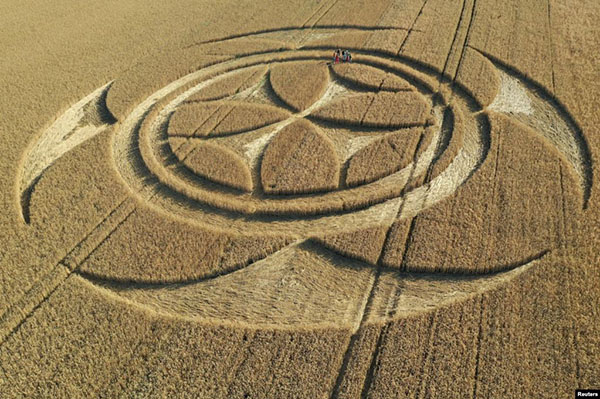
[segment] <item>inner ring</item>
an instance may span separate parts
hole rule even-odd
[[[136,107],[115,134],[113,147],[117,169],[134,190],[147,199],[159,190],[162,194],[151,201],[162,209],[166,207],[189,220],[203,221],[214,225],[214,220],[221,220],[231,229],[230,223],[235,220],[235,224],[254,223],[262,221],[270,224],[270,229],[274,228],[273,221],[279,221],[278,225],[301,224],[303,218],[306,225],[319,225],[315,220],[333,220],[351,214],[353,223],[359,222],[363,225],[378,225],[391,208],[399,209],[398,202],[413,166],[421,171],[429,167],[440,138],[439,130],[429,146],[415,164],[373,183],[343,191],[352,191],[356,202],[350,210],[337,190],[324,194],[272,200],[241,198],[234,193],[218,193],[195,186],[168,170],[161,160],[169,149],[165,128],[168,118],[175,108],[217,76],[264,63],[273,62],[328,59],[328,53],[312,51],[292,51],[247,56],[198,71],[184,77],[158,91]],[[405,217],[421,208],[429,206],[453,192],[470,174],[477,165],[481,152],[481,136],[474,118],[461,101],[455,101],[451,104],[442,99],[414,72],[399,60],[393,58],[391,70],[389,58],[381,56],[363,55],[360,62],[373,66],[383,68],[413,82],[421,94],[431,99],[434,112],[442,116],[446,107],[454,109],[463,108],[467,120],[464,143],[467,148],[462,148],[447,169],[428,184],[416,188],[402,195],[408,206],[402,208]],[[130,153],[138,151],[145,165],[135,167],[129,162],[123,162],[123,147]],[[248,215],[250,219],[239,220],[239,213]],[[446,177],[451,184],[439,184]],[[364,195],[373,192],[377,194],[376,198]],[[285,219],[294,215],[294,221]],[[340,219],[334,224],[343,224]],[[155,180],[150,182],[148,174]],[[228,203],[223,206],[224,197]],[[435,95],[438,102],[433,101]]]

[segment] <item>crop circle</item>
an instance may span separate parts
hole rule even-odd
[[[156,179],[162,201],[153,201],[170,211],[199,222],[243,229],[264,228],[267,222],[278,231],[305,234],[324,229],[334,231],[347,219],[364,226],[385,224],[398,217],[398,204],[403,201],[405,212],[416,212],[451,194],[471,173],[483,151],[480,127],[468,106],[470,99],[451,102],[436,91],[435,80],[413,66],[372,53],[355,58],[354,63],[331,65],[325,52],[297,51],[250,55],[209,67],[186,76],[158,91],[134,109],[117,132],[114,149],[117,167],[126,181],[140,192],[149,178]],[[465,129],[463,146],[450,155],[447,167],[425,184],[422,177],[431,173],[432,163],[447,150],[445,131],[460,117],[464,122],[456,129]],[[378,154],[377,145],[390,146],[399,153],[397,163],[363,177],[366,162],[369,152]],[[357,80],[354,70],[360,68],[385,77],[378,88]],[[314,92],[296,94],[298,82],[290,82],[291,89],[285,86],[286,75],[304,74],[303,68],[308,70],[299,86],[307,85]],[[255,75],[255,83],[232,93],[229,82],[247,80],[249,75]],[[122,154],[138,153],[144,165],[136,170]],[[305,150],[290,146],[291,139],[313,143]],[[288,157],[292,167],[276,165],[279,156]],[[228,176],[221,176],[215,167],[220,161]],[[264,120],[249,120],[258,114]],[[398,110],[386,116],[390,108]]]

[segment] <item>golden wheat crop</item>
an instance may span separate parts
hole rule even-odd
[[[452,130],[444,133],[449,136],[445,141],[441,143],[441,148],[438,148],[438,150],[436,158],[430,169],[428,178],[430,179],[439,175],[442,171],[446,169],[453,160],[464,143],[465,129],[470,128],[465,125],[462,112],[458,107],[451,107],[446,110],[447,116],[452,119],[454,126]]]
[[[386,235],[387,230],[384,226],[375,228],[363,229],[342,234],[319,237],[314,239],[326,247],[346,256],[364,261],[372,264],[376,264],[382,249]]]
[[[459,23],[463,13],[463,7],[446,7],[443,0],[432,0],[423,6],[414,22],[413,31],[406,39],[399,51],[399,53],[410,58],[419,59],[436,70],[442,72],[449,72],[443,71],[448,59],[453,56],[460,56],[460,52],[452,51],[453,44],[455,37],[454,33],[462,35],[468,26],[468,18],[463,25]],[[470,8],[465,4],[464,10],[469,10],[472,6]],[[450,32],[453,34],[441,34],[441,32]]]
[[[408,127],[418,125],[424,125],[429,119],[429,106],[417,93],[409,92],[401,92],[395,93],[381,92],[377,94],[363,94],[336,101],[325,107],[319,109],[312,114],[316,118],[343,123],[349,123],[367,127]]]
[[[310,201],[300,198],[285,199],[276,197],[267,203],[250,197],[239,197],[235,195],[222,196],[211,190],[197,191],[194,186],[196,178],[189,178],[181,174],[174,176],[160,165],[162,155],[155,154],[155,150],[150,140],[153,119],[160,111],[160,107],[155,107],[140,126],[140,154],[145,163],[155,172],[158,180],[186,196],[227,210],[246,213],[267,213],[278,212],[286,214],[307,215],[314,214],[343,205],[348,209],[355,209],[376,204],[381,198],[393,198],[401,193],[406,182],[401,176],[395,178],[400,184],[392,185],[378,182],[358,187],[351,192],[345,191],[332,191]],[[275,172],[280,171],[280,184],[286,183],[288,192],[306,192],[324,190],[315,188],[327,182],[329,189],[339,184],[340,164],[331,142],[312,124],[305,120],[300,120],[283,129],[280,133],[292,134],[296,132],[315,140],[304,143],[296,141],[296,154],[288,160],[303,167],[295,169],[281,169],[280,147],[283,146],[284,155],[291,144],[274,140],[266,150],[262,160],[262,166],[271,165],[271,172],[264,171],[270,179],[278,176]],[[180,146],[175,152],[178,158],[183,159],[192,151],[195,145],[192,141]],[[314,157],[319,152],[328,153],[327,162],[309,164],[311,159],[320,161],[324,158]],[[263,167],[258,178],[262,179]],[[310,153],[309,149],[319,151]],[[262,189],[268,191],[263,184]],[[302,154],[304,158],[296,156]],[[315,176],[320,180],[315,180]]]
[[[467,49],[461,67],[456,76],[456,81],[468,90],[474,97],[482,107],[488,106],[497,96],[500,85],[500,80],[491,63],[476,51],[471,49]],[[484,76],[489,77],[485,80],[478,77]]]
[[[208,103],[191,103],[180,109],[170,118],[168,131],[169,135],[184,136],[195,136],[199,137],[211,135],[222,135],[253,130],[285,119],[290,115],[286,111],[262,104],[251,104],[231,102],[212,102]]]
[[[265,152],[261,169],[261,183],[266,193],[302,193],[335,189],[339,183],[339,162],[333,146],[326,137],[319,133],[313,125],[306,121],[298,121],[282,130],[269,145]]]
[[[519,65],[520,72],[524,73],[547,88],[553,89],[553,77],[554,69],[560,66],[561,43],[569,42],[569,40],[555,40],[561,34],[553,32],[552,19],[557,26],[564,26],[560,18],[564,19],[566,3],[551,5],[539,3],[526,5],[515,4],[513,10],[518,13],[519,18],[512,18],[500,12],[502,5],[495,2],[489,2],[486,7],[480,9],[478,18],[489,21],[494,19],[494,29],[484,24],[474,24],[470,34],[470,43],[474,48],[495,54],[510,64]],[[550,15],[560,9],[563,16]],[[547,44],[553,39],[552,45]]]
[[[245,191],[251,191],[253,187],[250,171],[244,160],[240,159],[234,152],[230,150],[211,143],[199,143],[189,155],[184,159],[183,164],[190,169],[196,174],[221,184]]]
[[[233,105],[218,102],[209,104],[197,104],[193,103],[181,108],[174,113],[169,120],[168,134],[172,136],[192,136],[196,135],[196,131],[200,129],[206,135],[211,132],[214,127],[218,124],[220,119],[224,118],[233,108]],[[206,128],[202,129],[205,124]]]
[[[370,33],[359,30],[352,32],[345,32],[341,34],[335,34],[327,35],[324,37],[317,37],[307,41],[306,46],[308,47],[327,48],[332,50],[339,48],[360,48],[365,41],[370,37]]]
[[[347,172],[346,180],[346,184],[350,186],[354,186],[374,181],[391,174],[407,166],[413,161],[417,145],[419,142],[423,129],[415,128],[403,132],[391,134],[385,138],[377,141],[360,150],[350,159]]]
[[[370,89],[388,91],[403,91],[410,90],[413,88],[405,80],[393,74],[385,72],[377,68],[362,64],[342,63],[333,66],[332,71],[341,78],[347,80],[352,83]]]
[[[289,63],[276,65],[270,70],[270,82],[273,89],[278,96],[288,105],[297,110],[303,110],[307,108],[322,96],[326,89],[329,79],[329,72],[324,62],[298,62],[290,65]]]
[[[576,388],[599,388],[600,335],[598,331],[600,219],[598,166],[600,83],[598,60],[600,8],[592,1],[417,0],[249,2],[36,2],[4,1],[0,15],[0,98],[2,103],[0,179],[0,398],[140,397],[381,399],[394,397],[471,398],[570,397]],[[331,53],[337,48],[351,50],[354,62],[331,65]]]
[[[106,103],[109,110],[117,119],[123,119],[141,99],[168,83],[178,77],[190,72],[194,69],[204,67],[228,59],[228,56],[208,56],[196,49],[192,52],[186,51],[171,51],[170,57],[151,58],[129,70],[123,77],[113,84],[107,98]],[[195,67],[190,68],[190,62]]]
[[[328,377],[319,380],[329,382],[339,361],[343,345],[348,339],[347,333],[335,328],[323,328],[315,331],[297,330],[276,331],[252,329],[242,323],[225,325],[200,325],[191,320],[167,318],[150,310],[133,308],[106,290],[97,288],[78,276],[72,276],[16,336],[5,344],[5,350],[0,354],[4,371],[14,376],[12,385],[2,385],[3,393],[12,397],[27,396],[35,397],[49,392],[59,397],[78,396],[85,392],[93,396],[99,391],[116,395],[136,393],[143,396],[159,393],[165,396],[206,394],[210,396],[225,397],[250,392],[263,396],[269,389],[285,387],[290,390],[306,392],[307,397],[318,395],[323,391],[322,385],[314,380],[317,375],[312,366],[319,363],[321,372],[326,369]],[[40,339],[47,339],[46,352],[34,345],[21,345],[22,340],[34,342]],[[300,369],[289,369],[289,356],[298,357],[305,366]],[[169,370],[188,369],[183,379],[173,380]],[[47,365],[47,350],[62,361]],[[16,365],[27,365],[28,373],[22,375]],[[54,384],[49,386],[40,382],[53,377]],[[271,364],[279,365],[280,371],[273,373],[270,369]],[[230,367],[222,368],[216,365],[225,363]],[[79,343],[75,348],[64,343]],[[258,380],[262,382],[259,386],[251,382]],[[283,356],[275,356],[280,350]],[[25,381],[34,376],[35,380]]]
[[[440,271],[486,272],[500,266],[514,264],[521,258],[534,258],[558,241],[566,221],[559,222],[563,211],[560,184],[572,186],[574,182],[572,177],[561,168],[561,157],[548,148],[544,157],[538,156],[534,164],[524,162],[532,153],[536,153],[547,144],[533,136],[531,131],[519,128],[502,117],[493,117],[492,122],[492,138],[490,154],[476,176],[459,189],[455,197],[445,201],[437,207],[424,212],[415,218],[404,256],[387,257],[390,266],[403,266],[409,270],[421,271],[427,270],[429,265]],[[458,226],[454,223],[456,213],[462,216]],[[534,185],[524,184],[528,179],[538,182]],[[505,146],[511,150],[505,151],[500,150]],[[538,234],[530,234],[530,230],[535,230]],[[450,253],[449,247],[458,249]],[[535,201],[524,200],[535,197]]]
[[[107,277],[122,281],[145,281],[149,282],[174,281],[185,281],[218,274],[237,269],[264,257],[278,250],[289,242],[285,238],[271,235],[256,237],[233,236],[211,229],[199,227],[189,223],[162,217],[146,209],[137,209],[126,221],[81,264],[81,271],[94,275]],[[155,228],[160,224],[161,229]]]
[[[266,73],[268,69],[265,65],[259,65],[237,73],[222,79],[202,89],[196,94],[190,97],[188,101],[202,101],[217,100],[242,92],[258,83],[260,80]]]

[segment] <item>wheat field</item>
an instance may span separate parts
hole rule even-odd
[[[0,138],[4,156],[0,157],[0,398],[291,398],[324,399],[573,397],[576,389],[600,389],[600,182],[598,166],[600,111],[600,7],[595,0],[432,0],[197,1],[43,2],[34,4],[5,0],[0,8]],[[334,58],[336,49],[351,51],[352,62]]]

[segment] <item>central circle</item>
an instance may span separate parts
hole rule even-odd
[[[351,63],[331,64],[325,52],[298,50],[244,56],[199,70],[170,83],[139,104],[119,127],[114,142],[116,164],[122,175],[139,195],[161,208],[190,220],[240,231],[264,230],[304,236],[319,231],[336,231],[348,223],[374,227],[404,216],[397,211],[414,214],[452,194],[476,167],[482,144],[474,115],[463,100],[455,98],[451,104],[437,86],[441,78],[414,63],[370,54],[356,55]],[[131,164],[129,157],[119,154],[137,154],[144,165]]]
[[[231,201],[240,200],[258,205],[261,213],[279,214],[307,208],[311,202],[315,213],[338,212],[345,209],[359,208],[399,196],[413,175],[423,171],[415,169],[419,156],[425,152],[441,122],[435,119],[432,98],[423,93],[399,72],[386,70],[358,62],[331,65],[320,59],[292,59],[241,67],[202,81],[178,97],[176,103],[168,105],[167,135],[170,149],[181,165],[169,172],[185,181],[189,190],[220,197],[226,209]]]

